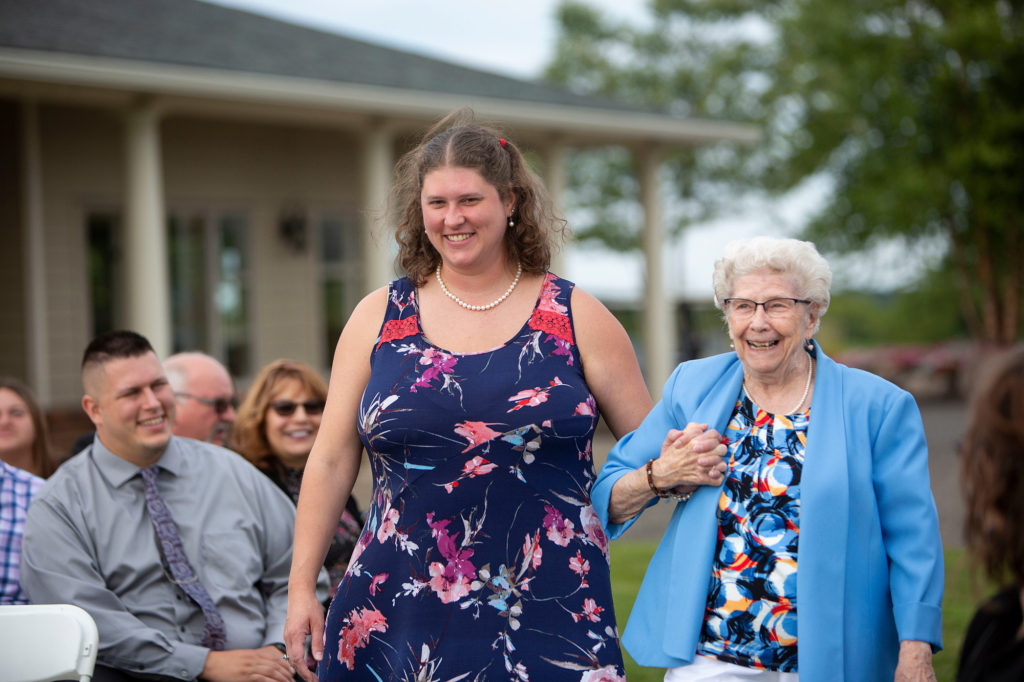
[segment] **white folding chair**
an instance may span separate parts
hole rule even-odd
[[[0,605],[0,678],[5,682],[47,682],[59,680],[77,680],[89,682],[92,677],[96,661],[98,645],[98,631],[94,620],[85,610],[70,604],[46,605]]]

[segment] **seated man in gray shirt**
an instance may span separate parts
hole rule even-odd
[[[147,339],[131,331],[115,331],[96,338],[85,351],[82,368],[85,393],[81,404],[98,431],[92,445],[58,469],[36,496],[27,514],[21,561],[21,584],[33,603],[71,603],[86,609],[97,622],[100,638],[96,680],[144,678],[292,681],[293,670],[281,649],[295,510],[289,499],[261,472],[232,451],[172,435],[174,396],[163,369]]]

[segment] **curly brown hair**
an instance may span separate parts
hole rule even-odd
[[[286,359],[278,359],[263,367],[255,378],[239,408],[231,430],[229,447],[239,453],[262,470],[278,474],[282,473],[282,466],[276,454],[272,452],[266,436],[266,417],[269,406],[282,383],[295,380],[317,400],[326,400],[327,385],[323,378],[310,366],[303,363]]]
[[[471,109],[461,108],[448,114],[425,134],[419,144],[400,159],[395,170],[395,181],[389,193],[388,216],[396,227],[394,236],[399,246],[397,264],[416,286],[422,285],[441,262],[440,256],[426,236],[421,205],[421,195],[424,177],[432,170],[443,167],[467,168],[474,171],[495,188],[503,201],[514,196],[513,218],[515,225],[505,231],[506,254],[510,262],[522,264],[524,272],[542,274],[549,269],[553,248],[564,238],[566,221],[555,215],[551,201],[542,183],[529,168],[518,148],[494,127],[476,123]]]
[[[33,473],[43,478],[47,478],[54,473],[58,465],[53,453],[49,438],[49,434],[45,417],[31,390],[26,384],[13,377],[0,377],[0,389],[7,389],[15,393],[27,406],[34,429],[35,436],[32,446],[32,459]]]
[[[1024,347],[1017,347],[992,359],[973,393],[969,410],[968,428],[960,451],[961,483],[966,502],[965,537],[976,560],[990,577],[998,581],[1008,580],[1019,586],[1024,585]]]

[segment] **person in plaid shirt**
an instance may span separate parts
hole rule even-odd
[[[19,563],[23,530],[27,510],[30,502],[44,482],[42,478],[8,465],[0,459],[0,604],[26,604],[29,600],[19,585]]]

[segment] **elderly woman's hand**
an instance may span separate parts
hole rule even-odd
[[[689,423],[682,431],[671,429],[661,447],[658,457],[621,477],[613,486],[608,505],[609,520],[613,523],[623,523],[635,517],[646,507],[650,505],[652,494],[651,483],[660,490],[674,489],[682,493],[690,492],[700,485],[720,485],[727,465],[723,460],[727,450],[716,430],[708,430],[708,424]],[[647,464],[651,466],[649,479],[647,473]]]
[[[932,663],[932,651],[929,642],[905,640],[900,642],[898,662],[893,682],[936,682],[936,677]]]
[[[673,488],[694,489],[700,485],[717,485],[721,483],[727,466],[723,458],[727,454],[727,449],[717,431],[713,429],[708,429],[706,424],[689,423],[682,431],[673,429],[669,431],[661,447],[660,455],[652,465],[653,481],[658,488]]]

